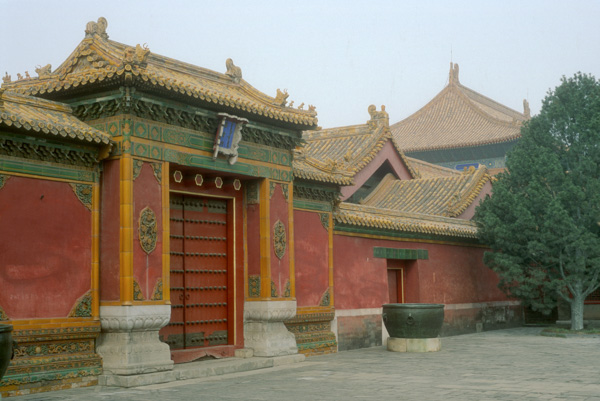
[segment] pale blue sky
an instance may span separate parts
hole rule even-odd
[[[368,119],[367,106],[385,104],[392,123],[407,117],[432,99],[447,84],[450,59],[460,65],[460,83],[521,112],[522,100],[528,98],[533,115],[538,112],[547,90],[559,84],[560,77],[582,71],[600,77],[600,1],[455,0],[451,1],[326,1],[215,1],[156,0],[50,1],[0,0],[0,75],[7,71],[13,78],[27,70],[34,76],[35,65],[51,64],[56,69],[83,39],[86,23],[103,15],[107,20],[110,39],[131,45],[147,43],[152,52],[224,73],[226,59],[231,57],[242,70],[244,79],[261,91],[274,97],[277,88],[287,89],[296,106],[303,103],[316,105],[320,126],[329,127],[364,123]]]

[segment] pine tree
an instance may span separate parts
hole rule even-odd
[[[585,298],[600,286],[600,82],[590,75],[578,73],[573,78],[561,78],[561,84],[544,99],[540,113],[525,123],[521,130],[522,138],[507,156],[507,170],[499,175],[493,186],[493,194],[481,203],[474,218],[478,225],[481,240],[492,249],[484,254],[484,262],[499,274],[500,280],[499,286],[508,294],[522,300],[524,305],[548,314],[560,297],[571,305],[571,330],[583,330],[583,311]]]

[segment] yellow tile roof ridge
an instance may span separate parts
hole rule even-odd
[[[112,139],[109,135],[82,122],[71,114],[71,109],[68,105],[14,93],[2,88],[0,92],[0,125],[53,136],[59,139],[63,138],[80,142],[97,145],[112,146]]]
[[[3,86],[24,94],[33,95],[48,93],[103,80],[126,73],[139,78],[148,84],[209,102],[216,103],[273,119],[304,126],[317,126],[316,109],[310,105],[306,111],[303,104],[295,109],[286,104],[287,92],[278,91],[278,96],[274,98],[259,91],[241,78],[241,68],[233,66],[240,72],[238,76],[232,75],[228,72],[224,74],[156,54],[151,53],[148,48],[138,45],[134,48],[130,46],[94,35],[83,39],[67,59],[52,73],[49,68],[37,77],[5,82]],[[76,70],[81,59],[85,59],[80,70]]]
[[[353,204],[342,202],[334,212],[334,218],[336,222],[350,225],[377,228],[389,230],[435,235],[441,235],[477,239],[477,228],[476,223],[466,220],[448,217],[428,215],[417,213],[408,213],[362,205]]]
[[[478,195],[480,194],[483,187],[487,182],[491,182],[492,178],[486,167],[482,165],[478,168],[467,172],[464,174],[470,174],[471,176],[464,189],[460,194],[449,203],[448,208],[448,215],[452,217],[460,216],[473,202]]]
[[[7,91],[2,90],[0,93],[2,100],[34,107],[47,109],[59,112],[71,114],[72,112],[72,108],[66,104],[48,100],[25,95],[18,93],[6,90]]]
[[[462,173],[456,170],[431,163],[418,159],[406,156],[407,161],[411,164],[416,171],[418,171],[421,176],[425,175],[432,176],[452,176],[459,175]]]

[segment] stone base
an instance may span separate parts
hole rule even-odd
[[[414,339],[400,338],[389,337],[387,341],[387,347],[388,351],[397,352],[436,352],[441,350],[441,338]]]
[[[254,356],[270,357],[297,354],[298,352],[295,335],[288,331],[283,322],[246,322],[244,326],[244,334],[245,346],[252,349]]]
[[[159,329],[168,323],[170,316],[170,305],[146,305],[142,306],[101,306],[100,313],[102,332],[98,342],[97,352],[102,356],[104,376],[117,375],[132,375],[149,374],[173,369],[173,363],[168,345],[160,341],[158,335]]]
[[[187,380],[255,370],[297,363],[304,361],[306,356],[297,354],[285,356],[269,358],[256,358],[252,357],[244,358],[227,358],[219,360],[210,360],[186,363],[175,365],[174,370],[147,374],[123,376],[119,375],[101,375],[98,379],[98,384],[105,386],[115,386],[128,388],[156,384],[171,382],[179,380]]]
[[[298,350],[294,334],[288,331],[283,322],[292,318],[296,315],[296,301],[254,301],[245,303],[244,318],[244,342],[246,348],[252,348],[254,356],[267,357],[271,357],[298,354]]]

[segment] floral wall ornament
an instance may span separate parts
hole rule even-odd
[[[87,209],[91,211],[92,207],[92,185],[75,183],[70,183],[71,188],[77,197]]]
[[[139,223],[139,237],[140,245],[144,251],[148,254],[152,252],[155,249],[157,240],[157,220],[156,215],[153,210],[147,207],[140,212]]]
[[[286,248],[286,233],[284,224],[279,220],[274,224],[273,231],[273,239],[275,255],[281,260],[285,254]]]
[[[133,164],[133,180],[137,179],[137,178],[141,172],[141,170],[143,166],[143,161],[141,160],[134,159]]]
[[[162,163],[157,163],[159,162],[155,163],[151,163],[151,166],[153,170],[154,175],[160,185],[162,182]]]
[[[142,291],[140,286],[138,282],[134,278],[133,283],[133,296],[134,300],[139,301],[143,301],[144,299]]]
[[[321,223],[326,230],[329,230],[329,213],[319,213]]]
[[[11,177],[7,175],[4,175],[0,174],[0,189],[3,188],[3,187],[8,179]]]
[[[258,275],[249,275],[248,278],[248,294],[250,298],[256,298],[260,297],[260,276]]]
[[[152,300],[162,300],[163,298],[163,282],[162,278],[159,278],[155,286],[152,297]]]
[[[91,290],[90,290],[77,300],[70,313],[69,312],[69,317],[92,317],[92,297]]]

